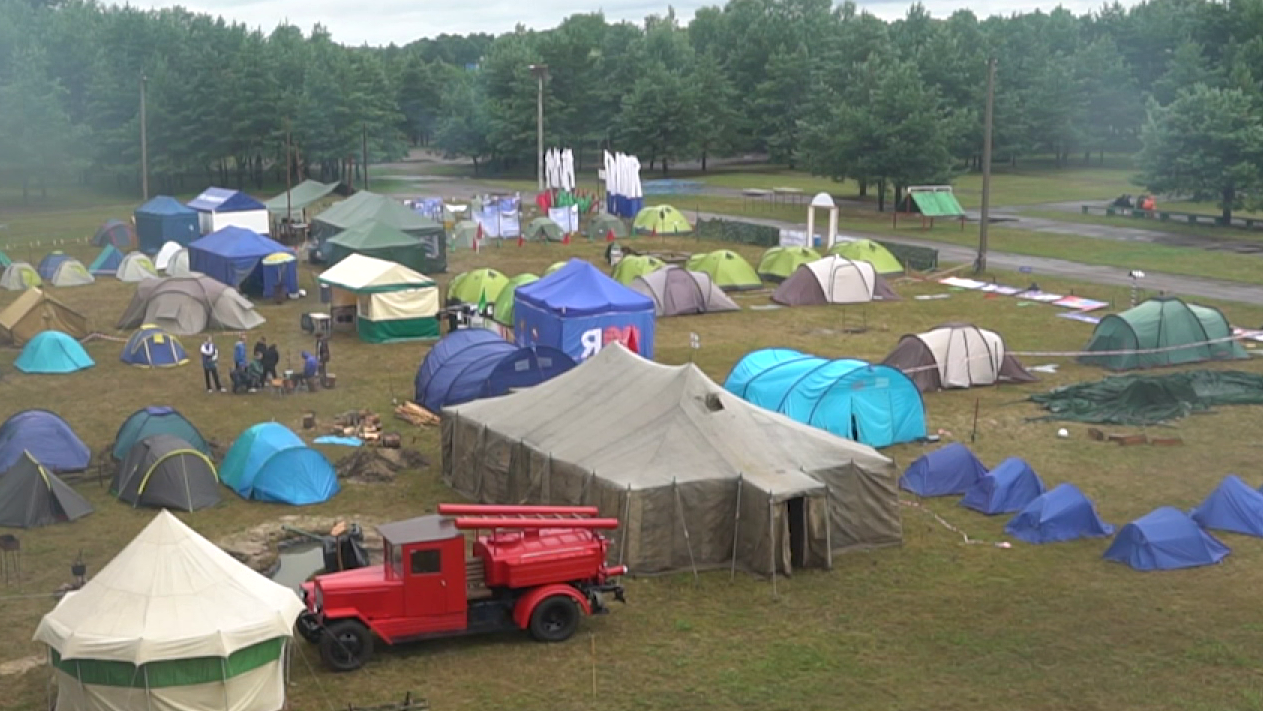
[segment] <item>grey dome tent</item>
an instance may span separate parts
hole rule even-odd
[[[193,511],[215,505],[221,501],[218,476],[211,460],[183,439],[171,435],[157,434],[145,438],[134,444],[116,472],[110,492],[134,506],[146,506]]]
[[[133,330],[144,325],[154,325],[169,333],[179,336],[195,335],[209,328],[237,331],[249,330],[263,323],[265,319],[255,311],[254,306],[235,289],[203,275],[142,280],[137,286],[135,294],[116,326],[121,330]]]
[[[677,266],[670,266],[637,277],[629,284],[630,288],[653,299],[655,307],[655,315],[659,317],[688,315],[739,310],[739,306],[718,287],[707,273],[690,271]]]
[[[924,333],[904,335],[894,350],[883,360],[882,364],[901,370],[913,381],[921,392],[931,392],[949,388],[966,388],[1003,382],[1033,382],[1037,379],[1028,372],[1014,356],[1007,353],[1005,345],[999,334],[968,324],[944,324]]]
[[[28,452],[24,452],[7,471],[0,473],[0,526],[29,528],[76,520],[93,512],[90,504],[72,488],[33,459]]]

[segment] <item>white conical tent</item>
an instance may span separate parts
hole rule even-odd
[[[119,711],[125,709],[276,711],[284,706],[284,650],[303,605],[293,591],[266,579],[202,537],[165,510],[80,590],[69,594],[42,619],[33,638],[50,646],[58,689],[57,710]]]

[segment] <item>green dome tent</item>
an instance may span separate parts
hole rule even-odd
[[[627,238],[629,233],[625,222],[616,216],[605,213],[594,216],[587,226],[586,235],[589,239],[598,241],[606,239],[611,231],[616,239]]]
[[[740,255],[729,250],[717,250],[712,252],[692,255],[685,264],[688,271],[699,271],[707,273],[715,284],[725,291],[759,289],[762,285],[761,280],[752,266]]]
[[[780,246],[770,248],[764,252],[757,269],[757,274],[764,280],[775,282],[782,281],[792,274],[800,265],[821,259],[821,255],[813,249],[806,247],[793,247]]]
[[[545,271],[544,276],[549,275],[565,266],[567,262],[563,261],[552,263]]]
[[[1248,359],[1248,355],[1240,343],[1226,339],[1232,335],[1232,329],[1224,315],[1217,308],[1188,304],[1176,297],[1158,297],[1146,301],[1124,312],[1105,316],[1097,326],[1084,352],[1107,352],[1170,349],[1152,353],[1121,353],[1079,356],[1079,362],[1116,371],[1177,365],[1210,360]]]
[[[630,285],[636,278],[653,272],[666,267],[666,263],[657,257],[646,255],[633,255],[624,258],[613,268],[612,277],[621,284]]]
[[[560,225],[548,217],[537,217],[529,223],[523,234],[524,238],[528,240],[549,241],[554,241],[559,242],[563,240],[564,232]]]
[[[877,273],[883,275],[901,274],[905,271],[904,267],[894,255],[883,245],[868,239],[860,239],[851,241],[838,242],[829,250],[829,254],[843,257],[852,261],[864,261],[872,265]]]
[[[688,234],[693,231],[693,227],[681,212],[674,207],[669,205],[647,206],[637,214],[633,226],[634,233],[638,235],[669,235]]]
[[[482,268],[459,274],[450,284],[447,293],[447,300],[455,299],[467,304],[477,304],[484,300],[487,304],[494,302],[509,281],[507,277],[494,269],[486,268]]]
[[[518,286],[538,281],[540,277],[529,273],[524,273],[509,279],[500,292],[494,303],[493,312],[493,320],[500,324],[511,328],[514,323],[514,296]]]

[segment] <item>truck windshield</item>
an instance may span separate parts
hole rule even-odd
[[[402,578],[402,548],[398,545],[387,543],[388,551],[388,558],[389,564],[393,577]]]

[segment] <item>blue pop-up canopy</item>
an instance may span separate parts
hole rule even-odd
[[[173,241],[186,246],[200,235],[198,213],[170,196],[157,196],[140,206],[134,213],[137,236],[141,251],[151,255],[156,254],[166,242]]]
[[[1105,559],[1124,563],[1135,569],[1143,571],[1178,569],[1211,565],[1219,562],[1231,552],[1228,547],[1199,527],[1195,521],[1183,512],[1172,507],[1162,507],[1124,526],[1104,555]]]
[[[1047,491],[1042,481],[1025,460],[1015,457],[1010,457],[979,479],[966,493],[960,502],[962,506],[990,515],[1018,512]]]
[[[1204,528],[1234,532],[1263,538],[1263,494],[1252,488],[1236,475],[1228,475],[1203,503],[1189,513],[1192,519]]]
[[[1063,483],[1032,501],[1005,525],[1005,532],[1027,543],[1039,544],[1068,541],[1087,537],[1105,537],[1113,534],[1114,527],[1100,519],[1091,500],[1072,484]]]
[[[189,244],[189,266],[192,271],[202,273],[239,290],[262,294],[266,298],[271,297],[279,287],[285,289],[285,293],[297,293],[297,260],[289,261],[275,269],[263,269],[261,263],[269,255],[280,253],[292,254],[292,250],[264,235],[236,226],[229,226],[205,236]]]
[[[927,453],[913,462],[899,480],[899,487],[923,497],[933,497],[965,494],[979,479],[987,474],[987,469],[965,445],[958,443],[951,443],[937,450]]]
[[[514,293],[515,342],[522,346],[548,346],[563,351],[577,362],[587,359],[611,342],[619,342],[645,358],[653,357],[655,313],[654,300],[616,282],[587,261],[573,259],[556,271],[535,282],[519,286]]]

